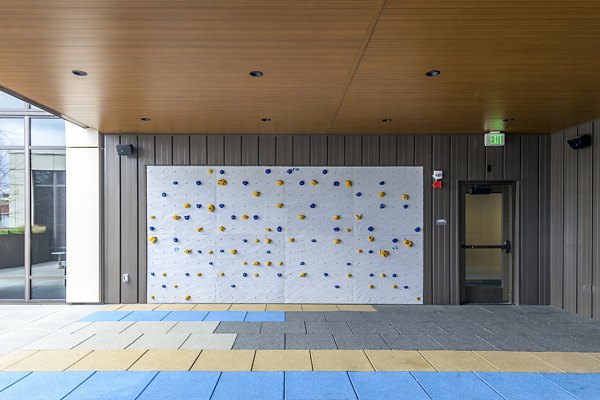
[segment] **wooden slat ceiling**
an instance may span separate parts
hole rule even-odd
[[[364,133],[477,133],[496,128],[518,133],[545,133],[600,117],[600,1],[596,0],[225,0],[60,0],[0,0],[0,85],[83,124],[108,133]],[[443,71],[439,77],[429,79],[423,73],[434,68]],[[89,72],[83,79],[70,74],[74,68]],[[263,78],[252,78],[247,74],[254,69],[264,71]],[[141,122],[140,117],[152,117],[151,122]],[[516,119],[511,123],[502,122],[507,116]]]

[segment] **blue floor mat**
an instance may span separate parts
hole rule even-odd
[[[3,390],[12,385],[18,381],[22,379],[30,373],[28,372],[4,372],[0,374],[0,391]]]
[[[170,313],[167,311],[133,311],[128,315],[124,317],[121,321],[137,321],[135,322],[144,321],[160,321]]]
[[[226,322],[235,321],[243,321],[246,316],[247,312],[231,311],[230,312],[226,311],[210,311],[203,321],[228,321]]]
[[[161,320],[164,321],[203,321],[208,314],[208,312],[204,311],[171,311],[166,317]]]
[[[429,400],[430,398],[410,372],[348,372],[355,390],[360,400],[398,399],[415,400]]]
[[[529,400],[538,398],[542,399],[563,400],[574,400],[572,396],[548,380],[536,373],[483,373],[477,372],[476,374],[497,392],[502,396],[511,400]]]
[[[584,373],[580,374],[564,373],[541,373],[539,375],[547,379],[580,399],[600,399],[600,374],[590,374]]]
[[[284,383],[284,372],[223,372],[218,382],[211,400],[279,400],[283,399]]]
[[[475,374],[468,372],[412,372],[413,375],[430,396],[434,400],[505,400],[493,390]]]
[[[347,373],[345,372],[314,372],[308,371],[306,372],[286,372],[285,377],[285,398],[288,400],[327,400],[331,399],[342,400],[356,400],[357,398]]]
[[[248,322],[285,322],[285,312],[248,312],[244,320]]]
[[[81,322],[100,322],[113,321],[117,321],[121,320],[128,315],[131,314],[131,311],[99,311],[90,314],[83,318],[78,321]]]
[[[57,400],[61,399],[87,379],[94,373],[92,372],[34,372],[0,392],[0,400]]]
[[[220,377],[221,372],[160,372],[136,400],[184,400],[188,399],[201,400],[209,400]]]
[[[115,400],[128,400],[135,399],[146,387],[152,380],[156,376],[157,372],[113,372],[101,371],[95,373],[67,396],[64,400],[102,400],[106,399]],[[69,372],[64,373],[69,375]]]

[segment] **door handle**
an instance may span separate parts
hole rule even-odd
[[[509,240],[505,240],[504,244],[500,245],[462,245],[461,247],[464,249],[504,249],[506,254],[510,253],[512,248],[511,243]]]

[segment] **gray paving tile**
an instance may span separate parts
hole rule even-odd
[[[585,343],[578,340],[571,336],[538,336],[536,337],[527,337],[527,339],[535,342],[541,346],[547,351],[556,352],[570,352],[574,351],[579,352],[593,352],[598,351],[598,346],[592,343]]]
[[[238,334],[245,333],[253,333],[257,334],[260,333],[262,322],[220,322],[216,329],[215,329],[214,333],[234,333]]]
[[[140,337],[143,334],[136,333],[130,334],[98,333],[76,346],[75,349],[90,349],[94,350],[107,349],[125,349]]]
[[[449,317],[436,312],[434,313],[407,312],[402,313],[409,321],[416,322],[430,322],[445,321],[449,320]]]
[[[483,327],[473,323],[462,323],[442,321],[440,322],[435,322],[435,324],[447,333],[452,335],[469,334],[485,334],[492,333],[491,331]]]
[[[261,334],[266,333],[297,333],[301,334],[306,332],[305,321],[287,321],[285,322],[264,322],[262,325]]]
[[[337,312],[324,312],[325,319],[328,321],[365,321],[366,319],[362,312],[342,311]]]
[[[146,333],[128,346],[127,349],[171,349],[175,350],[180,348],[184,342],[188,339],[191,334],[174,334]]]
[[[352,334],[352,331],[349,326],[347,322],[341,322],[337,321],[331,322],[312,322],[308,321],[310,322],[306,322],[306,333],[327,333],[336,334],[334,333],[343,334]]]
[[[498,349],[489,343],[476,336],[471,334],[457,335],[440,334],[438,335],[428,335],[446,350],[469,350],[473,351],[480,350],[494,350]]]
[[[389,322],[379,321],[349,321],[348,323],[351,329],[354,334],[381,334],[385,333],[390,334],[398,334],[398,332]]]
[[[219,324],[219,321],[179,321],[170,331],[169,329],[168,333],[191,333],[206,334],[213,333]]]
[[[544,347],[533,340],[525,338],[524,336],[510,335],[497,335],[489,334],[491,335],[477,336],[497,349],[503,351],[529,351],[527,352],[536,351],[545,351]]]
[[[286,312],[286,321],[326,321],[325,317],[323,312]]]
[[[391,321],[390,323],[396,330],[402,334],[425,335],[429,333],[447,333],[432,322],[413,322],[409,321],[407,322]]]
[[[366,320],[371,321],[410,321],[404,314],[397,312],[380,311],[382,312],[375,312],[363,313]]]
[[[181,345],[180,349],[204,349],[227,350],[231,349],[236,339],[237,335],[235,334],[192,333],[186,341]]]
[[[359,350],[363,349],[368,350],[389,350],[390,346],[384,341],[380,335],[376,334],[355,335],[341,334],[333,334],[334,338],[339,349],[342,350]]]
[[[443,350],[443,347],[427,335],[391,335],[383,334],[382,337],[389,346],[394,350]]]
[[[244,349],[253,350],[283,350],[285,347],[285,337],[283,333],[277,334],[239,334],[233,346],[233,350],[240,350]]]
[[[323,350],[336,349],[338,348],[332,334],[285,334],[285,348],[289,350]]]

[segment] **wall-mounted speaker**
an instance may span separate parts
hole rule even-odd
[[[591,145],[591,136],[586,134],[587,135],[584,135],[567,140],[568,143],[572,149],[576,150],[587,147]]]
[[[116,148],[119,155],[120,156],[129,156],[133,154],[134,152],[134,146],[131,144],[120,144],[116,146]]]

